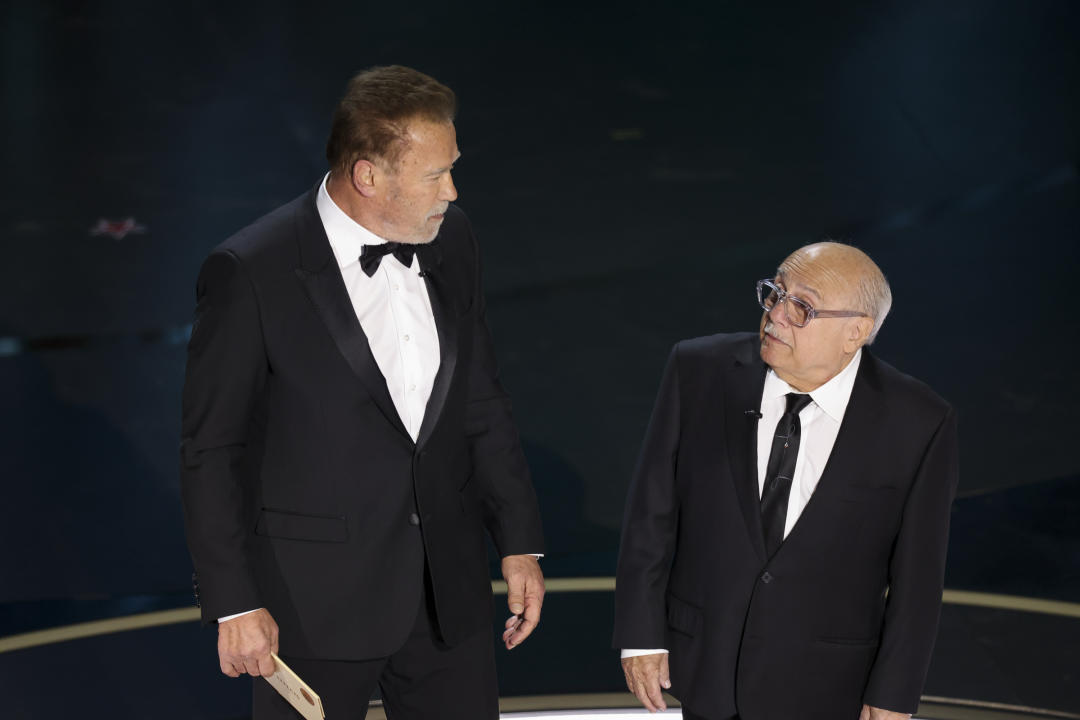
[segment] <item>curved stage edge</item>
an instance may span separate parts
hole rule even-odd
[[[1080,638],[1080,603],[949,589],[943,593],[943,625],[936,662],[945,670],[934,683],[934,669],[917,716],[922,720],[1008,720],[1024,718],[1080,719],[1067,695],[1032,693],[987,697],[950,670],[960,662],[965,664],[980,630],[990,623],[1006,627],[1009,634],[1025,638],[1027,646],[1015,648],[1013,662],[1020,666],[1034,663],[1033,654],[1052,642],[1068,657],[1074,636]],[[78,667],[86,656],[112,663],[115,654],[176,645],[178,632],[189,639],[180,641],[190,646],[196,634],[203,649],[188,647],[186,657],[166,664],[181,675],[199,675],[190,665],[212,652],[209,632],[192,632],[179,626],[198,622],[198,608],[172,608],[51,627],[0,637],[0,668],[22,666],[16,674],[34,676],[48,667]],[[590,656],[585,663],[598,679],[594,685],[578,667],[576,676],[563,676],[554,668],[549,683],[536,680],[536,666],[561,651],[543,646],[548,640],[541,634],[531,656],[509,654],[501,661],[500,674],[509,676],[500,703],[504,718],[522,720],[545,718],[618,720],[646,715],[629,693],[619,692],[608,671],[618,666],[615,657]],[[613,577],[549,578],[547,586],[550,599],[544,612],[586,647],[604,643],[608,631],[600,616],[609,605],[614,587]],[[199,717],[217,717],[234,720],[244,717],[236,686],[214,691],[231,700],[231,708],[219,716],[205,712],[217,703],[207,696],[201,709],[191,708]],[[180,684],[195,693],[214,680],[184,677]],[[368,715],[369,720],[386,718],[377,700]],[[505,582],[493,581],[493,593],[506,594]],[[967,678],[985,672],[989,665],[967,672]],[[675,700],[666,716],[680,717]],[[1053,660],[1057,667],[1069,662],[1066,657]],[[23,686],[17,689],[33,694],[32,687]],[[550,686],[566,692],[546,693]],[[532,680],[521,682],[521,676],[532,676]],[[142,704],[132,697],[135,708]]]
[[[67,625],[0,637],[0,653],[118,632],[128,631],[199,620],[199,609],[192,607],[149,612]],[[1012,595],[945,589],[942,604],[989,608],[1052,615],[1071,618],[1080,618],[1080,603]],[[615,577],[583,577],[579,578],[549,578],[546,582],[546,593],[614,592]],[[505,595],[507,589],[504,581],[492,581],[492,592],[497,595]]]

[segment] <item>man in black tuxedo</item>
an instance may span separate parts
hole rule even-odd
[[[758,300],[764,310],[759,332],[706,337],[679,342],[669,359],[627,501],[618,567],[614,645],[622,650],[627,685],[650,711],[663,708],[662,688],[682,701],[684,717],[717,720],[892,720],[909,717],[918,704],[935,638],[942,592],[950,507],[958,481],[956,425],[953,409],[925,385],[877,359],[868,348],[891,306],[891,291],[877,266],[861,250],[835,243],[820,243],[797,250],[781,264],[775,277],[758,283]]]
[[[502,639],[508,649],[522,643],[539,621],[544,585],[537,557],[544,551],[538,508],[506,394],[500,385],[485,315],[478,250],[469,222],[456,206],[451,170],[459,156],[453,122],[457,103],[451,90],[416,70],[397,66],[370,69],[354,77],[336,111],[327,148],[330,171],[313,189],[242,230],[213,251],[200,270],[183,401],[181,477],[187,530],[204,622],[217,623],[220,669],[229,676],[272,674],[274,651],[321,695],[329,718],[362,718],[377,684],[392,718],[495,718],[498,714],[485,527],[500,554],[511,613]],[[296,718],[295,712],[263,681],[254,686],[255,718]]]

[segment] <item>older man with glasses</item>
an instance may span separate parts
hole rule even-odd
[[[774,278],[757,282],[757,300],[764,311],[758,332],[705,337],[679,342],[670,356],[628,496],[618,565],[614,646],[621,649],[627,685],[649,710],[664,709],[663,689],[682,701],[683,717],[716,720],[896,720],[916,711],[935,639],[942,593],[950,508],[958,479],[955,411],[924,384],[892,368],[868,351],[891,306],[891,290],[878,266],[860,249],[837,243],[818,243],[797,250],[781,264]]]

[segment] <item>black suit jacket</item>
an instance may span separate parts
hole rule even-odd
[[[441,361],[417,443],[406,432],[356,316],[315,205],[314,189],[239,232],[212,252],[201,269],[183,399],[181,477],[188,541],[197,574],[204,621],[259,607],[267,608],[279,624],[281,652],[303,657],[350,660],[388,655],[399,647],[412,627],[423,591],[425,563],[430,572],[440,630],[451,645],[491,623],[491,590],[483,532],[486,526],[500,555],[543,552],[538,508],[507,397],[500,385],[482,295],[477,246],[465,214],[451,205],[437,239],[417,250],[438,329]]]
[[[793,530],[771,559],[766,557],[760,517],[756,454],[756,419],[745,411],[759,410],[766,371],[756,333],[706,337],[680,342],[670,356],[628,497],[618,566],[614,646],[624,648],[669,648],[673,694],[694,711],[726,717],[738,713],[744,719],[856,720],[863,703],[900,712],[916,711],[936,634],[942,590],[950,508],[958,478],[955,416],[950,406],[923,384],[883,363],[865,348],[842,426],[820,482]]]

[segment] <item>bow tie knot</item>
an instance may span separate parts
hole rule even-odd
[[[414,245],[396,242],[387,242],[382,244],[372,245],[363,245],[361,255],[359,259],[363,272],[371,278],[378,268],[384,255],[392,254],[405,267],[411,267],[416,250]]]

